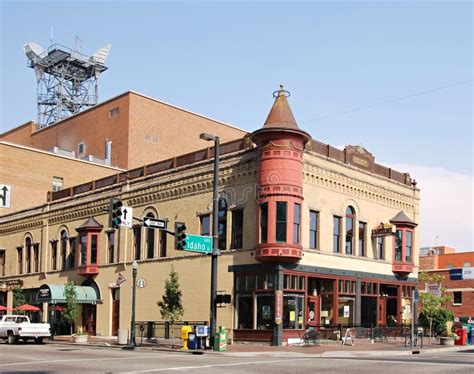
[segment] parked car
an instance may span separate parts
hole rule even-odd
[[[1,317],[0,322],[0,339],[4,339],[10,344],[16,344],[20,340],[24,341],[31,340],[38,344],[42,343],[44,337],[50,337],[50,325],[45,323],[31,323],[28,317],[23,315],[6,315]]]

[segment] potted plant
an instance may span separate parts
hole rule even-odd
[[[440,345],[444,345],[453,346],[455,341],[457,337],[457,335],[453,333],[453,329],[454,329],[452,321],[448,321],[446,324],[446,327],[442,333],[440,337]]]
[[[79,327],[77,332],[76,333],[72,335],[72,339],[73,343],[87,343],[88,339],[88,334],[83,331],[82,327]]]

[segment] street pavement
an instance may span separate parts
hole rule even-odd
[[[320,354],[315,354],[294,351],[281,351],[206,353],[199,355],[178,351],[162,351],[142,349],[130,350],[109,347],[89,346],[78,346],[70,344],[55,344],[42,345],[26,344],[12,345],[0,344],[0,373],[20,372],[39,373],[49,373],[53,372],[70,373],[165,373],[183,372],[204,373],[310,373],[316,372],[335,373],[358,373],[383,372],[383,374],[416,373],[474,373],[474,349],[426,351],[413,356],[409,351],[330,351]]]

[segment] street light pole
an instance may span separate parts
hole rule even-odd
[[[218,180],[219,172],[220,138],[206,133],[200,134],[200,139],[210,141],[214,141],[214,164],[213,187],[213,210],[212,214],[213,222],[213,228],[212,232],[213,238],[213,246],[211,264],[211,284],[210,307],[210,329],[211,341],[215,338],[216,329],[217,311],[216,299],[217,287],[218,257],[220,254],[218,246],[218,212],[219,208],[218,203]]]
[[[131,326],[130,342],[129,347],[132,348],[132,349],[136,347],[135,330],[135,320],[136,298],[136,283],[138,264],[135,260],[132,264],[132,279],[133,283],[132,290],[132,305]]]

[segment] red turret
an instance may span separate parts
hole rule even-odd
[[[280,90],[274,93],[275,101],[263,127],[251,134],[252,141],[256,143],[259,151],[258,160],[258,192],[257,201],[259,205],[258,214],[258,243],[256,251],[256,258],[265,262],[296,262],[301,259],[302,251],[300,227],[301,229],[301,204],[303,200],[303,149],[310,138],[309,134],[299,129],[288,102],[289,93],[281,86]]]

